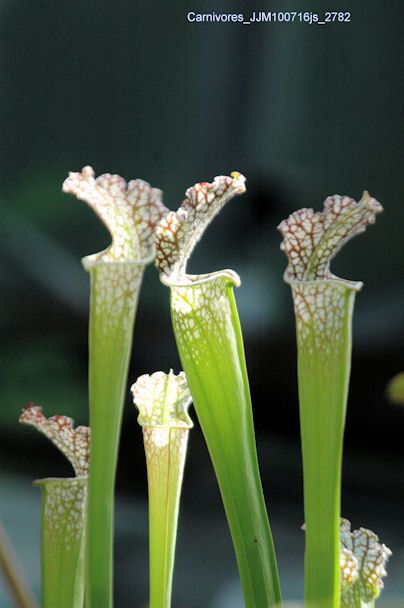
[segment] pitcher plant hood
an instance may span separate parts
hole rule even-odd
[[[85,426],[79,426],[74,429],[74,421],[69,417],[62,415],[57,415],[47,418],[43,415],[42,407],[29,403],[23,410],[19,420],[20,422],[34,427],[43,434],[61,451],[71,464],[77,477],[86,476],[88,471],[89,455],[90,429]]]
[[[201,182],[196,184],[186,190],[185,198],[176,212],[171,211],[161,219],[156,228],[155,234],[156,256],[155,264],[160,273],[160,277],[163,283],[170,285],[179,284],[188,284],[192,281],[210,277],[209,275],[193,276],[186,274],[186,265],[196,245],[212,220],[229,201],[235,196],[245,192],[245,177],[238,172],[232,172],[230,176],[221,176],[215,177],[213,183]],[[232,271],[222,271],[229,274],[229,278],[238,286],[240,278]]]
[[[293,213],[285,220],[280,223],[278,227],[284,238],[281,247],[288,257],[288,265],[285,275],[286,282],[339,279],[330,270],[330,262],[345,243],[354,236],[365,231],[367,225],[374,223],[376,215],[383,210],[382,205],[365,191],[359,203],[347,196],[334,195],[327,198],[324,203],[324,208],[322,212],[315,212],[311,209],[303,208]]]
[[[385,568],[388,560],[392,553],[386,545],[379,543],[379,538],[374,532],[362,527],[357,530],[351,531],[351,525],[349,521],[341,518],[341,596],[343,608],[348,608],[352,605],[357,605],[351,602],[359,596],[364,606],[371,605],[380,594],[384,586],[383,579],[387,573]]]
[[[188,386],[185,373],[181,372],[176,376],[171,369],[168,374],[161,371],[154,372],[151,376],[147,374],[140,376],[131,388],[133,399],[139,411],[138,421],[141,426],[147,427],[192,428],[193,424],[189,416],[188,410],[191,403],[192,399]]]
[[[83,263],[86,269],[101,263],[126,263],[130,262],[145,263],[152,261],[154,257],[153,236],[155,227],[159,220],[168,211],[162,202],[162,192],[145,181],[140,179],[132,180],[128,182],[120,176],[107,173],[95,178],[93,167],[87,166],[80,172],[70,172],[68,177],[63,184],[63,192],[74,194],[78,198],[84,201],[93,209],[103,222],[112,236],[112,244],[103,251],[83,258]]]

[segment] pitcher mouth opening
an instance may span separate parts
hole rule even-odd
[[[199,275],[187,274],[183,275],[181,280],[176,280],[172,275],[168,276],[160,273],[160,281],[165,285],[171,288],[182,287],[192,287],[205,284],[207,283],[221,278],[226,280],[234,287],[240,287],[241,283],[241,279],[237,273],[231,269],[225,269],[221,270]]]
[[[283,276],[284,281],[292,287],[295,286],[308,286],[331,285],[342,287],[349,289],[355,292],[359,292],[363,286],[363,282],[359,281],[353,281],[341,278],[334,275],[328,278],[305,280],[296,279],[291,277],[287,269]]]
[[[139,259],[106,260],[101,256],[108,251],[108,247],[107,249],[102,251],[98,253],[91,254],[86,256],[81,259],[81,263],[86,271],[90,271],[96,267],[105,266],[111,267],[116,266],[128,265],[137,266],[146,266],[154,262],[155,258],[155,252],[154,247],[151,252],[147,257]]]

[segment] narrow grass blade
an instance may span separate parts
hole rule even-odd
[[[140,411],[138,422],[142,426],[147,466],[149,503],[150,589],[150,608],[170,608],[171,604],[172,583],[180,497],[189,431],[193,424],[187,414],[191,399],[184,372],[176,376],[172,373],[155,372],[154,374],[141,376],[132,387],[133,398]]]
[[[239,283],[239,278],[232,270],[197,276],[186,274],[185,269],[188,258],[209,222],[234,195],[245,192],[244,177],[236,172],[229,177],[217,177],[212,184],[203,182],[187,190],[185,199],[176,213],[170,212],[159,224],[156,231],[156,262],[162,281],[170,287],[172,320],[179,354],[187,377],[197,415],[206,440],[218,481],[234,545],[245,601],[247,608],[258,608],[280,605],[281,599],[275,554],[261,483],[256,450],[251,403],[241,330],[232,288]]]
[[[336,278],[329,269],[330,261],[345,242],[365,229],[382,209],[378,202],[365,193],[359,204],[349,197],[334,196],[327,199],[322,213],[314,213],[312,209],[303,209],[294,213],[279,226],[284,238],[281,248],[287,253],[289,263],[284,279],[292,286],[296,322],[300,416],[304,477],[304,492],[306,535],[305,574],[305,601],[309,607],[340,608],[340,543],[339,539],[342,448],[351,360],[351,327],[355,294],[363,285]]]

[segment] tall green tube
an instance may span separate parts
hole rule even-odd
[[[88,584],[86,595],[89,608],[106,608],[113,605],[113,537],[115,478],[123,408],[127,382],[128,367],[132,346],[132,335],[137,298],[143,271],[143,267],[133,264],[110,265],[96,265],[91,271],[91,292],[89,338],[89,392],[91,440],[91,456],[89,474],[87,560],[88,576]]]
[[[171,608],[172,585],[180,498],[189,431],[193,425],[188,413],[191,398],[184,372],[177,375],[171,373],[156,372],[150,376],[146,375],[140,376],[132,387],[133,398],[140,412],[138,422],[142,427],[147,467],[149,510],[149,518],[150,608]]]
[[[92,207],[111,233],[112,243],[106,250],[83,258],[83,266],[91,275],[90,320],[89,329],[89,394],[90,424],[92,433],[89,478],[87,533],[87,565],[86,608],[113,608],[113,526],[115,478],[121,425],[136,307],[145,266],[154,259],[153,234],[154,226],[166,210],[161,201],[161,192],[142,180],[133,180],[128,183],[118,175],[105,174],[95,179],[93,169],[85,166],[80,173],[70,173],[63,185],[63,190],[74,194]]]
[[[304,490],[306,541],[305,566],[305,596],[309,606],[340,606],[340,515],[342,452],[351,359],[351,326],[356,287],[342,282],[330,281],[326,283],[307,283],[303,285],[292,285],[296,316],[298,355],[298,377],[301,433],[304,476]]]
[[[258,467],[251,402],[241,330],[232,288],[239,283],[239,278],[232,270],[197,276],[186,274],[186,267],[189,257],[208,224],[229,200],[245,191],[245,178],[237,171],[228,176],[217,176],[212,183],[202,182],[188,189],[185,198],[177,212],[170,212],[156,227],[156,262],[162,282],[170,287],[172,321],[181,362],[187,377],[194,404],[207,444],[218,481],[231,533],[247,608],[268,608],[282,603],[275,554]]]
[[[186,374],[197,414],[209,451],[219,485],[231,533],[247,608],[279,606],[281,602],[280,588],[274,547],[261,483],[256,448],[250,393],[242,337],[233,291],[233,287],[238,281],[235,273],[218,272],[185,286],[171,286],[171,309],[174,331],[181,362]]]
[[[24,408],[20,417],[20,422],[34,427],[48,438],[67,458],[75,471],[76,477],[68,478],[49,478],[36,481],[35,484],[41,488],[42,496],[41,539],[41,568],[42,608],[83,608],[85,579],[84,559],[85,549],[85,529],[90,431],[88,427],[81,426],[74,428],[73,420],[67,416],[59,415],[46,418],[43,413],[42,408],[31,403]]]
[[[83,608],[84,594],[85,512],[87,477],[75,477],[73,478],[52,478],[39,480],[34,483],[41,488],[42,494],[41,570],[42,590],[42,608]]]
[[[278,226],[284,237],[281,247],[287,255],[289,261],[284,280],[291,285],[295,311],[298,354],[298,379],[304,483],[304,502],[306,537],[305,562],[305,605],[309,608],[340,608],[341,595],[340,554],[340,514],[342,451],[351,361],[351,347],[352,319],[355,294],[363,285],[340,279],[330,272],[330,262],[345,242],[365,229],[382,209],[381,205],[366,192],[358,203],[349,197],[336,195],[326,199],[323,212],[315,212],[311,209],[300,209]]]

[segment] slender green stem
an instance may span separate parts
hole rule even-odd
[[[84,594],[84,562],[85,510],[87,477],[76,477],[65,479],[45,479],[34,482],[42,489],[42,526],[41,549],[42,586],[42,608],[83,608]]]
[[[20,565],[15,555],[1,520],[0,522],[0,565],[11,594],[19,608],[39,608],[39,607],[30,589]]]

